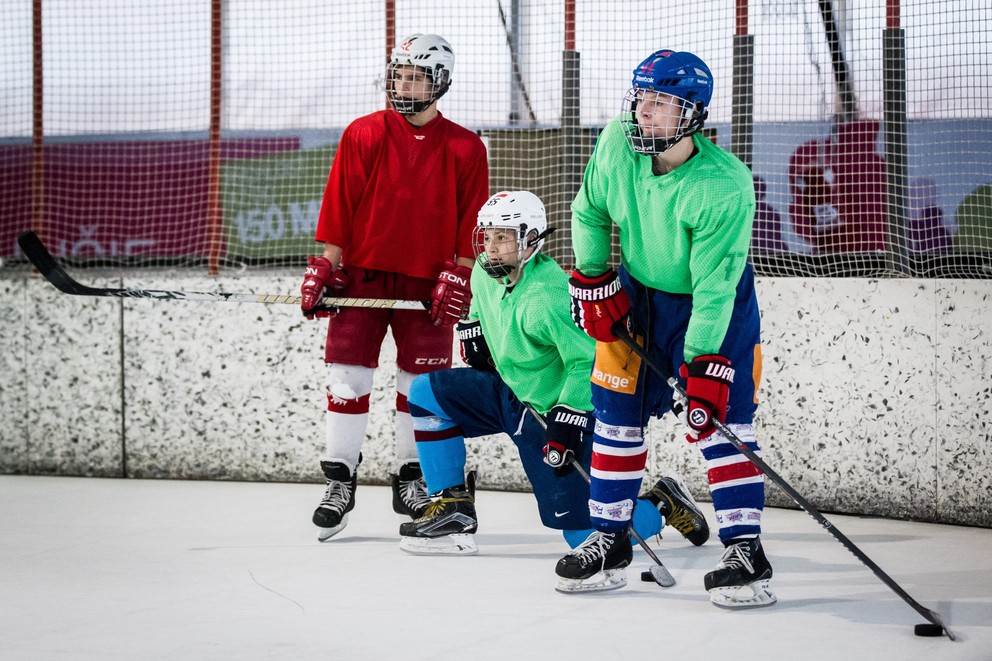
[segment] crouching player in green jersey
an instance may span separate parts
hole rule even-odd
[[[562,531],[569,546],[580,549],[593,532],[588,509],[589,487],[582,475],[573,469],[573,459],[588,469],[591,455],[591,372],[596,343],[574,325],[568,311],[568,276],[553,259],[539,251],[549,232],[543,203],[529,191],[513,191],[494,194],[480,210],[473,243],[476,260],[471,276],[472,300],[469,320],[458,325],[463,357],[471,367],[421,374],[410,386],[409,403],[418,453],[431,502],[422,518],[401,525],[401,549],[418,554],[470,554],[478,552],[473,536],[478,526],[473,491],[467,484],[465,438],[507,433],[516,446],[536,499],[543,524]],[[708,525],[680,478],[675,475],[663,478],[645,495],[634,519],[635,529],[645,540],[660,531],[665,519],[697,546],[708,540]],[[593,589],[612,589],[624,585],[632,551],[628,542],[625,563],[599,578]],[[558,588],[568,590],[569,581],[561,581]],[[543,422],[535,419],[534,411],[544,417]]]
[[[679,377],[689,398],[680,408],[689,431],[688,439],[703,453],[724,555],[714,570],[705,575],[704,584],[714,605],[730,608],[766,607],[776,600],[768,585],[773,572],[759,539],[764,501],[764,475],[714,427],[714,418],[724,422],[753,452],[759,452],[752,428],[761,365],[759,312],[755,295],[753,272],[746,260],[756,204],[751,173],[743,163],[699,134],[713,91],[712,73],[701,59],[691,53],[660,50],[647,57],[635,70],[622,115],[605,126],[585,171],[583,183],[571,207],[576,270],[570,281],[571,307],[576,323],[598,341],[592,396],[596,419],[591,472],[592,523],[600,534],[600,559],[565,556],[558,565],[558,575],[581,579],[599,570],[596,560],[608,567],[624,558],[612,548],[625,542],[631,506],[641,483],[646,453],[641,432],[651,415],[663,415],[673,404],[668,377]],[[624,330],[642,338],[658,374],[647,368],[615,334]],[[610,266],[612,225],[618,226],[622,261],[617,271]]]

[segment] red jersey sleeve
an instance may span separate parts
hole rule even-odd
[[[464,164],[460,170],[458,188],[459,193],[458,206],[458,222],[456,256],[470,259],[474,259],[472,236],[479,211],[489,196],[488,167],[486,148],[478,136],[470,132],[470,136],[465,140],[464,151]]]
[[[351,243],[353,229],[361,200],[366,190],[376,158],[376,153],[385,133],[383,123],[374,121],[375,114],[355,121],[346,128],[335,151],[319,214],[315,237],[317,241],[345,248]]]

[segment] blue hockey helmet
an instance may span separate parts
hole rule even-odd
[[[667,50],[659,50],[649,56],[634,69],[631,87],[638,89],[646,89],[668,94],[696,103],[701,101],[703,108],[707,107],[712,97],[713,87],[712,75],[706,64],[698,57],[692,53]]]
[[[656,154],[665,151],[684,137],[691,135],[702,129],[713,92],[712,74],[706,64],[695,54],[664,49],[652,53],[634,69],[631,88],[625,96],[623,110],[631,115],[624,120],[630,145],[637,153]],[[683,111],[681,126],[674,136],[669,138],[646,137],[637,125],[635,112],[640,92],[649,91],[670,95],[682,101]]]

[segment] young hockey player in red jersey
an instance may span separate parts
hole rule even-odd
[[[488,197],[488,168],[485,148],[477,135],[441,116],[436,103],[450,86],[455,55],[447,41],[434,34],[414,34],[400,42],[392,52],[387,78],[390,108],[356,119],[345,129],[335,154],[321,208],[315,238],[324,245],[322,256],[310,257],[301,289],[303,314],[308,318],[330,316],[325,351],[327,366],[326,452],[320,465],[327,484],[325,495],[312,517],[323,542],[342,530],[355,503],[356,475],[366,430],[373,376],[387,327],[397,346],[396,410],[396,472],[392,476],[394,510],[417,519],[429,503],[418,461],[407,400],[408,388],[415,375],[450,366],[454,324],[467,312],[470,299],[469,275],[473,261],[472,236],[477,210]],[[389,299],[432,300],[430,312],[345,308],[332,314],[320,309],[327,294]]]

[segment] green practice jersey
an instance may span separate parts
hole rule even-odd
[[[751,172],[739,159],[698,134],[691,137],[698,152],[680,167],[660,177],[652,173],[652,157],[635,153],[628,144],[621,123],[616,119],[608,123],[598,140],[579,191],[571,206],[573,242],[577,268],[587,275],[599,275],[609,268],[611,225],[618,226],[622,264],[636,280],[652,289],[693,296],[692,311],[685,339],[685,361],[719,351],[729,325],[737,285],[746,265],[755,208],[755,197]]]
[[[472,299],[470,317],[479,319],[486,340],[501,378],[519,399],[544,414],[557,405],[565,405],[581,411],[592,411],[590,377],[595,354],[595,341],[576,326],[570,316],[571,299],[568,290],[568,276],[553,259],[538,252],[524,267],[521,279],[511,290],[487,274],[476,263],[471,276]]]

